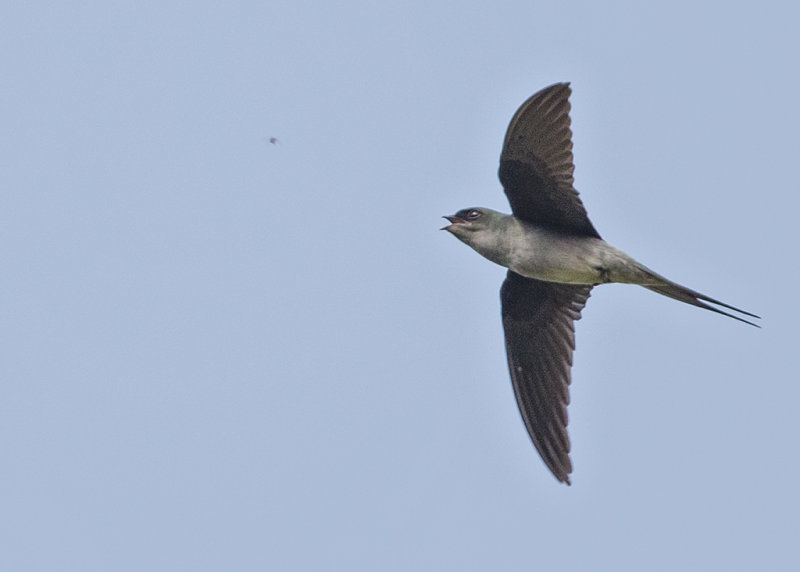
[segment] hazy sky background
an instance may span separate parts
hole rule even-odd
[[[314,2],[269,0],[265,2],[8,2],[0,8],[0,569],[12,571],[483,570],[798,570],[800,507],[798,331],[798,176],[800,15],[793,3],[661,2]],[[506,370],[497,291],[505,273],[442,231],[440,216],[474,204],[508,211],[496,174],[502,138],[513,112],[532,92],[558,81],[571,81],[577,188],[602,236],[677,282],[764,316],[762,331],[627,285],[596,288],[578,325],[570,423],[575,469],[572,488],[558,484],[540,461],[523,427]]]

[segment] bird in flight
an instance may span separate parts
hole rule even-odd
[[[571,91],[568,83],[559,83],[539,91],[523,103],[510,122],[500,157],[499,177],[514,214],[509,215],[479,207],[466,208],[446,217],[450,224],[443,228],[486,258],[509,269],[500,291],[506,350],[510,374],[518,406],[533,444],[556,479],[567,484],[572,471],[567,411],[574,339],[574,321],[578,320],[594,286],[607,283],[636,284],[668,297],[724,315],[757,327],[755,323],[722,308],[753,318],[759,317],[668,280],[603,240],[591,222],[574,186],[569,96]]]

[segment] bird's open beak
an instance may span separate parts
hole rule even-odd
[[[450,216],[445,216],[441,217],[448,220],[451,224],[447,226],[441,228],[440,230],[448,230],[452,229],[454,225],[467,223],[467,221],[458,217],[452,215]]]

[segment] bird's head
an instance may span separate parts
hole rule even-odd
[[[472,245],[481,240],[481,237],[496,230],[501,224],[502,219],[506,216],[501,213],[486,208],[476,207],[459,210],[455,215],[444,216],[451,224],[440,229],[450,232],[457,238],[468,245]]]

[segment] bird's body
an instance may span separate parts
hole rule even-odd
[[[521,413],[529,434],[541,456],[557,479],[568,484],[572,467],[569,455],[570,445],[566,430],[574,335],[573,322],[578,319],[593,286],[611,282],[637,284],[663,295],[754,325],[751,321],[714,307],[720,306],[754,318],[758,317],[666,279],[602,239],[588,217],[573,184],[572,148],[568,99],[570,92],[568,84],[555,84],[535,94],[521,106],[510,123],[501,156],[499,175],[514,214],[508,215],[484,208],[469,208],[447,217],[451,224],[444,228],[489,260],[509,269],[501,291],[502,312],[510,374]]]
[[[593,285],[610,282],[637,283],[641,276],[640,265],[625,253],[601,239],[570,234],[525,222],[511,215],[498,214],[497,230],[489,236],[477,236],[470,246],[486,258],[525,277],[553,283]]]

